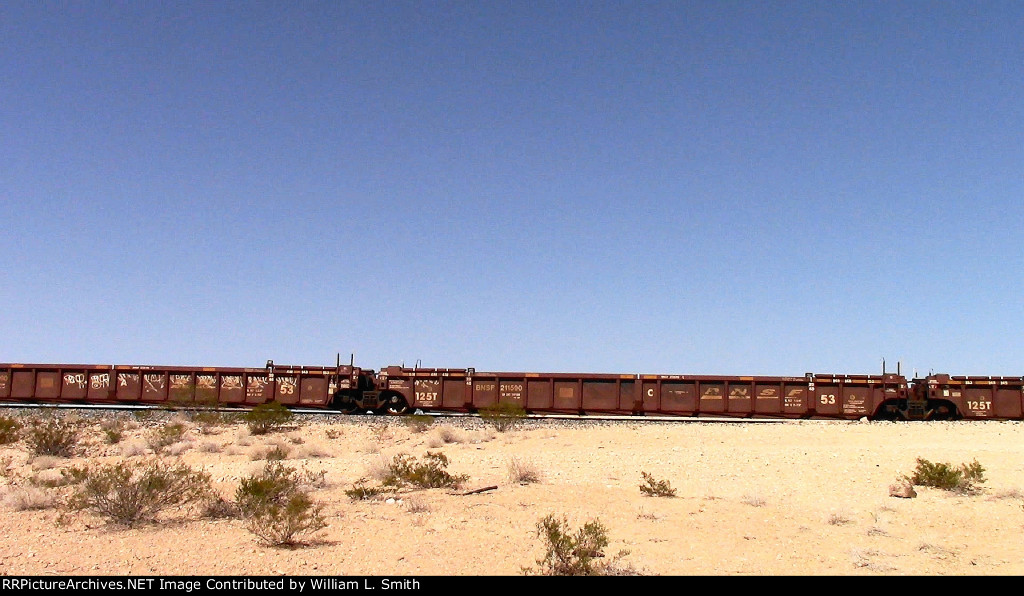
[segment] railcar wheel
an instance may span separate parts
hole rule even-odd
[[[409,410],[409,406],[404,397],[396,393],[394,393],[389,396],[386,404],[381,409],[382,413],[389,415],[402,415],[407,414]]]

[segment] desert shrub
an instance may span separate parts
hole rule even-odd
[[[6,416],[0,416],[0,445],[15,443],[19,440],[19,432],[21,428],[21,424],[17,419]]]
[[[123,422],[117,419],[109,419],[101,421],[100,425],[100,429],[103,433],[105,442],[112,445],[118,443],[122,440],[124,432],[124,427]]]
[[[640,485],[640,491],[645,495],[657,497],[672,497],[676,496],[676,491],[667,480],[658,480],[651,475],[645,472],[641,473],[645,483]]]
[[[160,453],[167,447],[182,440],[187,429],[183,423],[179,422],[174,422],[152,430],[147,438],[147,444],[156,453]]]
[[[747,505],[754,507],[763,507],[767,505],[767,500],[757,494],[746,494],[741,498],[741,502]]]
[[[430,504],[424,500],[415,498],[409,498],[404,502],[405,509],[410,513],[417,514],[430,512],[431,508]]]
[[[264,544],[271,546],[297,545],[301,535],[314,533],[326,527],[322,512],[322,505],[313,501],[302,486],[303,480],[295,468],[286,467],[279,462],[269,462],[260,473],[243,479],[236,491],[235,500],[240,514],[246,522],[247,528]]]
[[[227,519],[238,518],[240,515],[236,504],[218,496],[209,500],[203,509],[202,517],[210,519]]]
[[[406,417],[404,421],[407,427],[414,433],[422,433],[429,429],[434,422],[434,417],[422,414],[416,414]]]
[[[597,561],[605,556],[603,551],[609,544],[606,527],[598,520],[588,521],[573,534],[567,520],[548,515],[541,519],[537,525],[537,536],[543,540],[546,550],[544,558],[537,561],[538,569],[523,569],[528,573],[537,572],[542,575],[555,576],[583,576],[633,574],[633,572],[619,567],[617,562],[629,552],[622,551],[610,561]]]
[[[320,445],[313,444],[311,445],[304,445],[296,450],[294,457],[301,459],[313,459],[330,458],[334,457],[334,453]]]
[[[287,446],[282,444],[276,444],[272,446],[267,446],[256,450],[251,454],[250,458],[255,461],[259,460],[276,461],[280,461],[288,459],[289,455],[289,450]]]
[[[195,471],[183,464],[169,464],[156,459],[145,463],[134,464],[126,462],[76,469],[69,472],[77,486],[68,503],[72,509],[93,511],[120,526],[133,527],[144,522],[153,521],[159,513],[170,507],[199,503],[209,500],[212,494],[209,474]]]
[[[522,484],[528,484],[540,482],[541,475],[535,464],[531,462],[518,459],[513,457],[508,464],[508,477],[511,482]]]
[[[978,485],[985,482],[983,466],[975,459],[969,464],[962,464],[958,469],[946,463],[934,463],[922,458],[917,458],[917,466],[910,480],[914,485],[934,487],[949,491],[964,493],[974,492],[978,490]]]
[[[7,494],[4,500],[6,505],[15,511],[36,510],[48,509],[54,507],[56,503],[56,498],[52,491],[34,486],[28,487],[17,487],[10,490]]]
[[[519,403],[506,401],[482,408],[478,411],[481,419],[490,424],[499,432],[504,432],[513,428],[526,418],[526,411]]]
[[[47,455],[61,457],[67,457],[72,456],[79,440],[78,424],[55,417],[47,417],[42,419],[35,420],[27,430],[25,439],[31,453],[35,455]]]
[[[252,435],[263,435],[278,430],[292,420],[293,414],[287,407],[277,402],[268,402],[257,406],[243,415],[242,419],[247,425]]]
[[[445,471],[450,460],[442,453],[426,452],[422,462],[407,454],[396,455],[388,467],[386,475],[382,481],[382,485],[397,488],[410,485],[420,488],[458,487],[469,478],[465,475],[453,475]]]
[[[361,478],[353,484],[352,488],[345,490],[345,494],[354,501],[372,499],[379,495],[391,492],[392,489],[383,487],[368,485],[368,478]]]
[[[450,426],[444,425],[439,428],[437,432],[438,436],[443,444],[450,444],[454,443],[457,444],[465,442],[465,438],[463,434],[460,430]]]

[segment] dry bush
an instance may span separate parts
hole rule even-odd
[[[32,475],[28,480],[32,485],[52,488],[62,486],[68,484],[68,479],[64,472],[60,469],[53,468],[40,471]]]
[[[187,440],[174,443],[168,446],[164,451],[167,455],[174,456],[180,456],[193,447],[193,443]]]
[[[29,487],[12,487],[7,493],[4,498],[4,502],[6,506],[16,511],[35,510],[41,510],[53,508],[57,505],[57,499],[53,491],[38,487],[33,486]]]
[[[963,494],[974,493],[980,491],[979,485],[985,482],[983,466],[975,459],[969,464],[962,464],[958,469],[946,463],[934,463],[922,458],[917,458],[917,466],[910,480],[914,485],[934,487]]]
[[[198,450],[204,453],[217,453],[221,452],[222,448],[220,444],[212,441],[204,441],[199,445]]]
[[[760,496],[755,494],[756,495],[744,495],[741,500],[742,503],[749,505],[753,507],[762,507],[767,504],[766,500]]]
[[[134,441],[123,445],[122,444],[121,451],[122,456],[127,458],[136,457],[144,455],[148,452],[147,448],[142,442]]]
[[[104,436],[104,442],[111,445],[119,443],[123,439],[124,433],[124,423],[118,419],[106,419],[100,422],[100,429]]]
[[[35,471],[49,470],[60,466],[63,460],[64,459],[52,456],[39,456],[31,459],[31,468]]]
[[[499,432],[504,432],[510,430],[525,420],[527,415],[525,410],[520,403],[506,401],[479,409],[479,414],[481,418]]]
[[[573,534],[566,519],[558,519],[548,514],[537,523],[537,534],[542,540],[546,549],[544,558],[537,560],[538,569],[525,568],[524,572],[528,574],[536,573],[549,576],[635,575],[637,573],[630,567],[622,567],[619,562],[629,551],[622,551],[610,561],[601,561],[605,556],[603,551],[609,544],[606,527],[598,520],[588,521]]]
[[[450,444],[452,443],[457,444],[465,442],[465,438],[462,432],[450,426],[445,425],[438,428],[436,432],[436,437],[446,444]]]
[[[414,514],[427,513],[431,511],[431,508],[428,502],[422,499],[411,497],[404,501],[404,506],[407,511]]]
[[[293,414],[287,407],[277,402],[268,402],[257,406],[242,415],[242,419],[246,424],[252,435],[262,435],[279,430],[293,420]]]
[[[183,464],[169,464],[156,459],[142,463],[132,463],[124,462],[70,470],[70,474],[80,480],[68,503],[71,509],[91,511],[104,517],[115,524],[127,527],[133,527],[144,522],[153,521],[160,512],[172,506],[183,506],[208,501],[212,495],[209,474],[195,471]]]
[[[237,428],[235,434],[235,438],[232,442],[236,445],[244,447],[250,446],[255,442],[247,426],[242,426]]]
[[[394,437],[394,433],[391,427],[385,422],[383,422],[371,428],[371,432],[376,442],[380,444],[386,443],[392,441]]]
[[[662,497],[676,497],[676,491],[667,480],[660,480],[656,479],[651,475],[645,472],[641,472],[644,483],[640,485],[640,491],[647,496]]]
[[[351,488],[345,490],[345,494],[353,501],[364,500],[371,500],[381,495],[393,492],[393,489],[379,486],[371,486],[368,479],[364,477],[356,481]]]
[[[73,421],[52,416],[32,420],[30,425],[25,431],[25,440],[30,452],[35,455],[45,455],[61,457],[71,457],[74,453],[79,441],[79,435],[78,424]]]
[[[236,504],[221,497],[217,497],[209,500],[203,510],[201,517],[209,519],[232,519],[241,517]]]
[[[182,441],[187,430],[185,424],[181,422],[173,422],[151,430],[147,435],[146,440],[148,446],[154,453],[159,454],[171,445]]]
[[[538,483],[541,479],[541,474],[535,463],[513,457],[509,462],[508,467],[508,475],[510,482],[524,484]]]
[[[276,444],[268,445],[255,449],[250,455],[250,459],[254,461],[266,460],[269,461],[281,461],[289,458],[290,449],[285,444],[277,443]]]
[[[655,512],[648,511],[641,507],[638,511],[637,515],[637,519],[652,521],[659,521],[664,519],[664,515],[659,513]]]
[[[383,455],[379,455],[367,465],[367,475],[372,478],[380,482],[387,478],[390,472],[390,463]]]
[[[318,444],[307,444],[295,450],[295,458],[300,459],[326,459],[334,457],[334,453]]]
[[[245,519],[247,528],[264,544],[270,546],[284,546],[300,544],[299,536],[314,534],[327,526],[322,514],[323,505],[313,501],[306,490],[302,488],[303,480],[295,468],[285,467],[279,462],[268,462],[261,473],[242,479],[236,492],[235,501],[241,516]]]
[[[882,526],[876,525],[872,525],[867,531],[867,536],[889,536],[889,534]]]
[[[414,433],[423,433],[430,429],[431,426],[434,422],[434,417],[432,416],[420,414],[415,414],[406,417],[404,420],[407,427]]]
[[[488,442],[494,440],[496,436],[495,432],[490,429],[485,429],[483,430],[474,431],[463,441],[468,441],[469,443],[476,444]]]
[[[852,523],[852,521],[846,514],[838,512],[833,512],[825,519],[829,525],[846,525]]]
[[[12,444],[18,441],[22,425],[17,419],[6,416],[0,416],[0,445]]]
[[[465,475],[452,475],[445,470],[450,460],[442,453],[427,452],[421,461],[407,454],[398,454],[389,465],[387,476],[382,480],[383,485],[397,488],[410,485],[420,488],[458,487],[469,478]]]

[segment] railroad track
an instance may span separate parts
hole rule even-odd
[[[585,415],[571,414],[527,414],[524,419],[529,420],[543,421],[547,420],[644,423],[648,422],[697,423],[745,423],[768,424],[789,423],[802,420],[790,418],[755,418],[699,416],[662,416],[648,415],[638,416],[589,414]],[[189,412],[245,413],[246,409],[225,407],[219,408],[201,408],[171,407],[148,404],[81,404],[0,402],[0,410],[5,408],[25,410],[112,411],[124,411],[128,412],[141,411],[173,413]],[[296,416],[309,416],[313,415],[355,420],[384,419],[400,420],[405,417],[371,413],[355,414],[316,408],[291,408],[290,411]],[[466,412],[434,411],[417,411],[412,414],[441,419],[481,419],[478,414]],[[824,422],[833,422],[838,420],[818,419]]]

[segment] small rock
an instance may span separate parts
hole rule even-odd
[[[890,485],[889,490],[889,495],[894,497],[905,498],[915,498],[917,495],[912,483],[906,479],[902,479]]]

